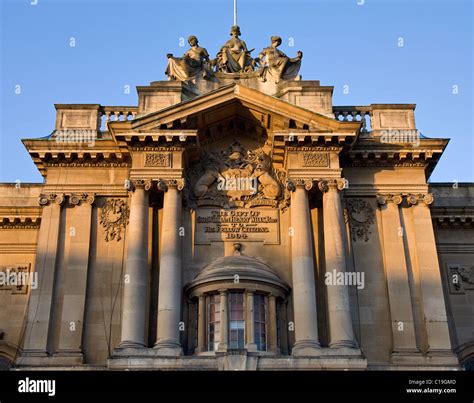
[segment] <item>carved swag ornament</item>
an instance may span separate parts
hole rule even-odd
[[[100,224],[104,227],[106,236],[104,241],[108,242],[114,240],[120,241],[122,238],[122,231],[124,231],[128,222],[129,214],[129,209],[126,201],[119,199],[108,199],[102,209],[100,219]]]
[[[353,241],[362,240],[366,242],[369,240],[368,235],[371,233],[370,228],[375,220],[375,215],[374,210],[368,202],[362,199],[349,199],[347,203],[347,217],[349,224],[351,235]]]

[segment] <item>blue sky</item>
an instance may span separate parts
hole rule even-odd
[[[304,53],[302,71],[303,79],[320,80],[322,85],[334,85],[334,105],[366,105],[372,103],[417,103],[415,115],[417,127],[426,136],[452,139],[430,181],[474,181],[473,34],[473,0],[239,0],[239,24],[248,46],[257,50],[267,46],[271,35],[279,35],[284,39],[281,49],[293,57],[300,48]],[[233,16],[233,0],[170,1],[162,0],[0,0],[0,182],[38,182],[42,179],[19,139],[47,136],[55,126],[55,103],[99,103],[105,105],[137,105],[137,99],[134,87],[158,80],[165,80],[166,53],[181,55],[185,49],[179,46],[181,39],[194,33],[213,56],[228,38]],[[124,88],[128,85],[132,87],[131,93],[126,95]],[[343,94],[344,85],[349,85],[349,94]],[[289,46],[289,38],[294,39],[294,47]],[[70,47],[72,37],[76,46]]]

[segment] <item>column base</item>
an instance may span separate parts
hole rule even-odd
[[[147,346],[143,343],[134,341],[125,340],[120,343],[118,347],[119,349],[132,348],[144,348]]]
[[[321,356],[321,347],[319,342],[311,340],[305,340],[299,341],[294,343],[292,351],[292,355],[296,357],[311,356]]]
[[[216,352],[219,353],[226,353],[228,351],[228,347],[227,343],[219,342],[217,348]]]
[[[181,345],[178,343],[174,341],[170,340],[160,340],[155,343],[154,348],[155,352],[159,356],[178,357],[183,355],[183,351]]]
[[[330,348],[358,348],[358,344],[354,341],[352,340],[337,340],[339,341],[331,342],[329,345]]]
[[[248,352],[254,352],[258,351],[257,346],[255,343],[247,343],[246,348]]]

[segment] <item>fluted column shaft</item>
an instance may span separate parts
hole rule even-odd
[[[323,193],[323,209],[325,256],[326,273],[337,274],[346,272],[346,264],[343,231],[343,216],[339,191],[344,188],[344,182],[341,180],[324,180],[319,182],[318,186]],[[334,348],[341,347],[356,347],[350,310],[348,284],[340,285],[335,283],[327,285],[328,311],[330,341],[329,346]]]
[[[154,348],[159,349],[161,354],[166,355],[181,355],[182,351],[179,334],[179,325],[181,312],[182,266],[182,238],[179,233],[181,225],[182,197],[182,184],[175,181],[159,182],[159,188],[165,191],[164,195],[160,266],[159,283],[158,314],[158,318],[157,341]]]
[[[291,225],[293,232],[291,239],[293,297],[295,328],[295,342],[292,353],[294,355],[315,355],[319,354],[319,346],[317,320],[316,297],[314,267],[314,262],[311,241],[312,237],[311,232],[310,214],[307,191],[312,187],[312,182],[294,181],[289,184],[290,190],[292,190],[291,199]]]
[[[151,182],[147,182],[138,180],[134,182],[134,189],[131,199],[130,214],[127,237],[127,251],[125,265],[122,326],[121,340],[120,347],[124,348],[129,347],[145,347],[145,320],[147,293],[148,263],[148,211],[149,207],[147,190],[151,188]]]

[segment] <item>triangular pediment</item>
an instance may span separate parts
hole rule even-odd
[[[360,122],[341,122],[326,116],[303,108],[253,89],[237,84],[232,84],[207,93],[195,98],[140,117],[132,121],[126,122],[111,122],[110,127],[112,132],[130,131],[142,133],[174,128],[182,130],[201,130],[210,125],[218,124],[236,116],[240,118],[257,122],[266,130],[274,131],[282,131],[294,129],[309,130],[314,132],[356,134],[360,127]]]

